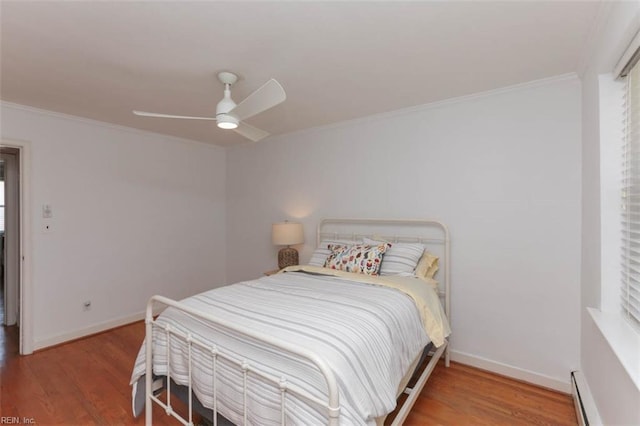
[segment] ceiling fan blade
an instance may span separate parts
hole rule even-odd
[[[244,122],[240,122],[238,126],[234,131],[247,138],[255,142],[256,142],[270,135],[265,131],[252,126]]]
[[[163,118],[173,118],[182,119],[203,120],[216,120],[216,117],[204,117],[188,116],[184,116],[164,114],[148,112],[133,110],[133,114],[140,116],[152,117]]]
[[[262,112],[279,104],[286,99],[286,94],[282,86],[275,79],[271,79],[257,90],[252,93],[235,107],[229,111],[240,120],[244,120]]]

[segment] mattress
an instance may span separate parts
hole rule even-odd
[[[291,271],[212,290],[183,300],[185,305],[278,339],[308,348],[323,356],[337,378],[340,396],[340,424],[375,425],[377,419],[394,410],[398,390],[411,367],[431,337],[422,310],[433,304],[433,300],[416,303],[416,295],[391,287],[359,277],[328,276],[319,271]],[[156,320],[161,327],[166,324],[201,341],[207,342],[275,377],[284,377],[290,383],[319,398],[326,398],[327,390],[324,378],[310,362],[280,351],[273,346],[191,316],[174,308],[169,308]],[[278,387],[255,376],[249,376],[247,389],[247,424],[280,424],[280,395]],[[243,421],[242,375],[238,370],[222,363],[218,369],[217,409],[226,418],[237,424]],[[210,353],[193,348],[193,391],[204,407],[213,408],[213,382]],[[313,404],[290,394],[287,398],[286,424],[326,424],[326,408]],[[169,371],[173,380],[185,386],[188,382],[188,359],[185,341],[172,335]],[[166,357],[167,337],[161,329],[154,331],[154,375],[167,375]],[[145,374],[144,344],[137,358],[131,378],[134,396],[138,391],[137,380]],[[442,322],[441,307],[439,312],[432,312],[430,322]],[[434,290],[426,291],[426,297],[438,299]],[[436,342],[441,340],[441,333],[433,332]],[[448,328],[446,322],[438,327],[446,333]]]

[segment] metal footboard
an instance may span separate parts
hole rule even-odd
[[[219,359],[237,367],[243,377],[243,424],[247,424],[247,379],[250,373],[275,385],[280,389],[281,401],[281,425],[285,424],[286,414],[286,395],[290,393],[327,409],[327,425],[337,426],[340,411],[338,387],[335,376],[322,359],[309,350],[256,333],[194,309],[178,302],[162,296],[153,296],[146,305],[146,331],[145,424],[149,426],[153,424],[152,413],[152,403],[157,404],[164,409],[165,413],[175,418],[186,426],[193,426],[192,375],[192,348],[195,346],[210,354],[213,375],[213,410],[212,422],[217,426],[217,370]],[[323,375],[327,385],[328,393],[327,400],[322,400],[293,384],[289,383],[285,377],[277,377],[260,371],[246,361],[237,359],[225,353],[215,346],[201,342],[190,334],[174,329],[169,325],[160,325],[155,322],[153,316],[153,308],[155,303],[173,307],[195,317],[203,319],[248,336],[268,343],[278,348],[305,359],[314,364]],[[176,336],[186,342],[188,355],[188,420],[174,410],[171,404],[171,343],[170,335]],[[167,398],[166,403],[153,394],[152,388],[153,378],[153,327],[161,328],[167,336]]]

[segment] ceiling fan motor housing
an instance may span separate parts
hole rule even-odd
[[[216,110],[216,116],[222,114],[226,114],[234,108],[236,107],[236,103],[231,99],[231,95],[229,85],[225,84],[224,97],[217,105]]]
[[[224,93],[224,98],[217,104],[216,111],[216,118],[218,127],[225,129],[234,129],[238,127],[238,118],[233,115],[228,113],[231,110],[236,107],[236,103],[231,99],[230,90],[230,84],[226,83]]]

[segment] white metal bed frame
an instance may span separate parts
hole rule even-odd
[[[182,424],[188,426],[193,426],[192,373],[192,347],[196,346],[210,353],[213,373],[213,393],[212,422],[217,426],[217,388],[216,377],[217,365],[220,359],[237,366],[242,373],[243,381],[243,424],[247,424],[247,376],[252,373],[278,386],[281,396],[281,424],[285,426],[286,396],[290,393],[327,409],[328,426],[338,426],[340,412],[339,393],[335,376],[321,357],[310,351],[236,325],[194,309],[181,303],[162,296],[154,296],[147,302],[146,315],[146,334],[145,421],[146,426],[152,426],[152,404],[156,403]],[[251,365],[245,360],[235,358],[221,351],[215,346],[208,345],[196,339],[189,333],[185,334],[168,326],[157,325],[154,319],[154,308],[157,304],[172,307],[194,316],[246,335],[254,339],[265,342],[282,350],[301,357],[313,363],[323,375],[327,384],[328,394],[327,402],[311,395],[303,389],[288,383],[285,377],[277,377],[265,373]],[[442,250],[438,253],[444,264],[444,281],[439,288],[439,296],[444,299],[444,307],[447,318],[451,318],[450,293],[450,237],[448,227],[441,222],[433,220],[363,219],[324,219],[319,224],[317,230],[317,246],[323,238],[347,238],[355,240],[363,238],[382,239],[392,242],[418,242],[428,247],[434,244],[442,246]],[[169,366],[171,349],[170,334],[182,339],[188,344],[188,419],[183,418],[171,405],[171,375]],[[433,353],[430,360],[412,388],[405,388],[404,393],[408,395],[393,421],[392,426],[402,425],[440,358],[444,355],[447,368],[450,360],[448,341],[447,341]],[[167,394],[166,403],[153,394],[158,387],[153,381],[153,327],[161,328],[167,335],[167,374],[166,378]],[[440,237],[426,236],[409,236],[396,233],[392,235],[380,234],[380,227],[386,229],[427,228],[436,229],[441,233]],[[358,232],[343,232],[345,226],[358,228]]]

